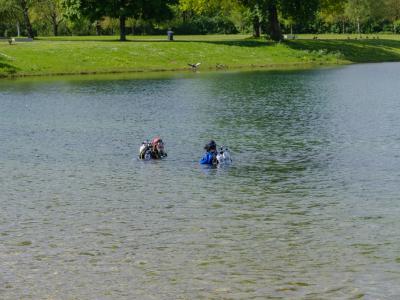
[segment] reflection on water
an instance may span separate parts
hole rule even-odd
[[[0,297],[4,299],[249,299],[255,298],[324,299],[340,298],[395,299],[399,296],[400,262],[399,205],[400,133],[397,79],[399,64],[355,65],[339,69],[309,71],[196,74],[184,79],[179,77],[113,80],[79,80],[0,82],[0,283]],[[229,146],[233,154],[234,164],[226,168],[206,168],[198,165],[204,143],[211,138]],[[169,157],[163,161],[142,162],[135,158],[140,141],[155,135],[162,135]]]

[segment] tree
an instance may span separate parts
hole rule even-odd
[[[277,1],[271,0],[267,5],[268,19],[270,35],[271,39],[275,41],[280,41],[282,38],[282,34],[280,24],[278,18],[278,16]]]
[[[280,16],[289,20],[293,23],[304,23],[308,22],[314,18],[319,6],[319,0],[309,0],[305,1],[299,0],[238,0],[243,4],[252,8],[256,7],[262,11],[262,13],[268,21],[269,33],[271,39],[277,41],[282,40],[282,35],[279,18]]]
[[[12,18],[16,18],[17,19],[20,15],[23,20],[25,24],[27,30],[27,34],[29,38],[33,38],[34,34],[31,23],[29,13],[29,11],[32,7],[34,3],[34,0],[0,0],[0,10],[5,14]]]
[[[371,12],[371,1],[369,0],[348,0],[345,7],[345,13],[349,18],[350,19],[354,21],[356,26],[357,34],[361,35],[361,24],[365,22],[370,16]]]
[[[179,0],[179,6],[182,11],[192,11],[196,13],[203,13],[209,11],[213,11],[217,10],[226,11],[231,10],[238,5],[239,1],[235,0],[207,0],[209,1],[201,0]]]
[[[259,38],[261,35],[261,29],[263,17],[264,17],[262,12],[258,6],[256,5],[250,9],[252,18],[251,17],[253,30],[253,35],[255,38]]]
[[[183,9],[192,9],[199,11],[222,6],[234,5],[234,3],[239,3],[249,8],[253,13],[254,18],[253,23],[254,30],[256,37],[259,33],[260,21],[265,18],[268,22],[269,30],[269,35],[273,40],[278,41],[282,39],[282,34],[279,19],[279,15],[285,18],[289,18],[294,22],[308,22],[314,18],[320,3],[320,0],[306,0],[308,1],[300,0],[222,0],[224,1],[212,0],[207,1],[201,0],[181,0],[180,3]]]
[[[8,24],[20,21],[22,16],[20,12],[16,6],[16,3],[10,1],[4,0],[0,0],[0,19],[2,24]]]
[[[15,0],[18,8],[22,11],[22,13],[25,25],[27,29],[27,34],[29,38],[34,38],[34,33],[32,27],[31,20],[30,22],[29,10],[33,4],[33,0]]]
[[[397,26],[399,25],[400,15],[400,0],[385,0],[384,3],[384,7],[385,11],[384,14],[391,23],[392,21],[393,27],[393,32],[396,33],[397,31]]]
[[[345,25],[348,20],[348,16],[345,13],[345,7],[347,0],[321,0],[320,2],[320,6],[318,14],[319,19],[323,20],[326,23],[332,24],[335,23],[340,23],[342,33],[344,34],[345,32]]]
[[[179,0],[179,7],[182,12],[187,15],[198,14],[205,14],[214,12],[218,11],[225,15],[232,13],[232,11],[242,11],[251,21],[253,29],[253,35],[260,38],[262,21],[264,16],[256,1],[250,0],[246,1],[238,0],[210,0],[206,1],[202,0]],[[238,27],[243,27],[242,25]]]
[[[89,17],[93,22],[106,16],[111,18],[115,18],[119,20],[120,36],[120,41],[126,41],[126,20],[129,18],[137,18],[141,17],[145,19],[153,19],[160,20],[171,16],[170,10],[168,5],[174,3],[176,0],[103,0],[99,1],[89,0],[63,0],[68,9],[67,14],[71,14],[77,16],[81,15]]]
[[[251,10],[252,14],[253,33],[254,37],[260,37],[261,33],[261,27],[263,20],[267,20],[268,24],[268,28],[269,34],[272,39],[277,41],[281,40],[282,36],[280,24],[278,18],[278,12],[275,0],[239,0],[240,2]]]
[[[54,36],[58,36],[58,28],[60,24],[64,21],[63,10],[61,0],[39,0],[35,6],[35,10],[38,15],[43,19],[47,21],[51,24]]]

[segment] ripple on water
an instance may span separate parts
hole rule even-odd
[[[293,72],[261,72],[212,74],[183,78],[136,80],[72,80],[0,83],[0,170],[0,258],[1,296],[5,299],[155,299],[218,298],[347,299],[370,298],[395,299],[399,294],[399,234],[398,173],[400,162],[398,153],[399,125],[396,117],[399,113],[395,76],[388,75],[398,71],[398,64],[352,66],[340,69]],[[235,163],[227,168],[202,168],[197,162],[205,142],[211,138],[229,146]],[[162,161],[141,162],[136,159],[137,147],[142,140],[160,134],[166,142],[168,157]],[[372,77],[375,85],[365,85]]]

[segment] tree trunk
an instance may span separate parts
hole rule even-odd
[[[18,21],[16,25],[17,29],[17,36],[20,37],[20,25]]]
[[[20,3],[22,10],[25,23],[27,28],[28,38],[34,38],[34,35],[31,23],[30,21],[28,8],[27,3],[25,0],[21,0]]]
[[[59,24],[55,23],[53,25],[53,30],[54,36],[58,36],[58,25]]]
[[[271,39],[275,41],[280,41],[282,38],[282,34],[279,22],[278,17],[277,9],[275,4],[271,4],[268,8],[268,19],[269,23],[270,35]]]
[[[255,14],[253,18],[253,35],[254,37],[259,38],[261,33],[260,30],[260,23],[259,16]]]
[[[101,35],[101,26],[99,21],[97,20],[95,24],[96,35],[99,36]]]
[[[126,41],[126,31],[125,24],[126,18],[125,16],[121,16],[119,17],[120,25],[120,41]]]
[[[53,32],[54,36],[58,36],[58,26],[57,17],[54,13],[51,17],[52,18],[53,28]]]

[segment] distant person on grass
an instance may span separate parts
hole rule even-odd
[[[169,41],[173,41],[173,35],[174,33],[171,29],[170,27],[167,32],[167,36]]]

